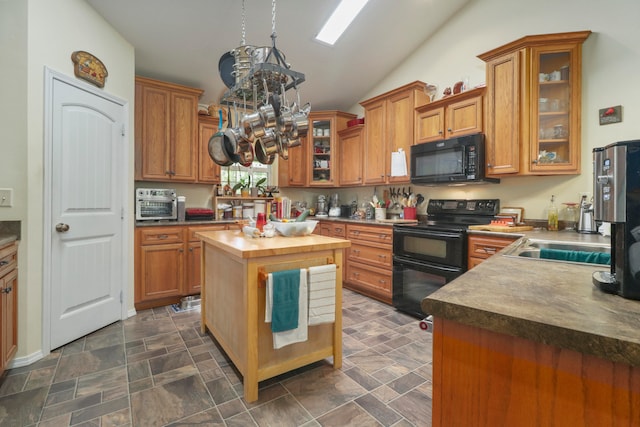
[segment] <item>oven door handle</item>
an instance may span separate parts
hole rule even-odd
[[[430,230],[420,229],[421,230],[416,229],[412,230],[398,230],[394,231],[399,235],[411,236],[428,237],[435,237],[453,239],[459,239],[463,237],[465,233],[459,232],[451,232]]]
[[[459,267],[431,263],[423,261],[415,260],[400,256],[394,256],[393,259],[394,268],[401,267],[405,267],[422,271],[424,271],[428,269],[434,271],[439,271],[453,273],[462,273],[465,271]]]

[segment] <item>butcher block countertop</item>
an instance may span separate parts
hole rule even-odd
[[[307,236],[286,237],[278,236],[270,238],[263,237],[257,238],[246,237],[240,230],[230,230],[228,231],[220,231],[200,232],[195,235],[205,242],[228,253],[233,256],[244,259],[251,258],[280,255],[338,249],[345,248],[350,246],[350,241],[312,234]]]
[[[455,321],[463,324],[600,357],[606,360],[640,366],[640,302],[601,292],[592,285],[592,273],[604,267],[508,257],[498,253],[423,300],[422,309],[433,316]],[[533,232],[522,233],[531,238],[554,240],[609,242],[608,238],[597,235],[581,235],[576,232]]]

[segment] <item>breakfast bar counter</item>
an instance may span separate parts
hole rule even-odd
[[[199,232],[197,236],[202,242],[201,296],[202,332],[209,331],[226,353],[243,376],[244,398],[248,403],[258,399],[258,382],[326,358],[333,357],[333,366],[340,369],[342,361],[342,285],[343,249],[350,246],[350,241],[317,235],[293,237],[252,238],[245,236],[240,230]],[[334,264],[336,265],[335,293],[335,322],[308,326],[308,341],[299,342],[275,349],[270,324],[265,322],[266,278],[269,273]]]
[[[580,426],[633,426],[640,420],[640,302],[601,292],[591,284],[591,275],[596,270],[608,270],[607,266],[508,257],[498,253],[425,299],[421,308],[434,316],[433,343],[433,426],[457,425]],[[561,239],[564,233],[533,232],[525,234],[530,238]],[[564,235],[583,242],[588,237],[573,233]],[[591,241],[601,240],[602,236],[588,236]]]

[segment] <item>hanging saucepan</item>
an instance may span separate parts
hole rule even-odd
[[[250,141],[252,141],[256,138],[259,138],[265,135],[264,134],[265,128],[263,119],[261,113],[258,111],[254,111],[243,116],[240,122],[240,128],[243,136]]]
[[[292,114],[293,124],[294,122],[293,129],[298,133],[294,136],[297,138],[306,136],[308,131],[309,125],[309,121],[308,114],[303,111],[299,111]]]
[[[281,133],[288,133],[292,131],[294,122],[293,119],[293,114],[288,108],[284,108],[281,112],[278,118],[278,131]]]
[[[278,152],[281,158],[285,160],[287,160],[289,157],[288,153],[289,149],[289,141],[285,134],[277,134],[276,138],[277,140],[277,144]]]
[[[259,140],[263,149],[267,155],[274,154],[278,154],[278,146],[277,135],[274,129],[265,129],[265,135],[261,138]]]
[[[224,141],[225,137],[224,132],[222,129],[223,123],[223,114],[222,110],[219,110],[219,129],[210,139],[208,145],[208,151],[211,158],[215,163],[221,166],[229,166],[233,164],[233,162],[229,157],[226,152],[224,146]]]
[[[242,159],[238,154],[238,141],[241,137],[240,130],[237,128],[231,128],[232,123],[231,112],[230,107],[228,107],[228,127],[224,131],[224,142],[223,147],[226,153],[228,158],[234,163],[241,163]]]
[[[261,139],[257,139],[255,143],[255,156],[258,161],[263,164],[268,165],[272,164],[276,157],[275,153],[271,154],[267,154],[263,147]]]
[[[272,129],[276,127],[277,123],[276,113],[273,106],[269,104],[264,104],[258,108],[264,123],[264,127]]]
[[[220,76],[224,84],[229,88],[233,87],[235,83],[235,76],[233,75],[235,59],[231,52],[225,52],[221,57],[219,61],[219,70]]]

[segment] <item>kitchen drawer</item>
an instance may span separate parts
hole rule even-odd
[[[17,243],[13,242],[0,248],[0,277],[17,267]]]
[[[341,238],[345,238],[346,234],[346,223],[338,223],[331,221],[320,221],[320,225],[316,228],[320,230],[319,234],[331,237]]]
[[[392,262],[392,252],[388,247],[352,242],[351,246],[348,250],[348,260],[364,263],[371,266],[391,269],[393,265]]]
[[[214,225],[200,226],[196,226],[188,227],[188,241],[192,242],[200,240],[194,234],[198,232],[215,231],[228,230],[228,224],[216,224]]]
[[[392,271],[368,266],[368,265],[352,262],[348,262],[346,268],[345,287],[355,290],[389,304],[392,304]]]
[[[183,232],[184,228],[176,226],[177,227],[157,227],[141,228],[139,229],[140,235],[140,245],[151,245],[160,244],[179,243],[184,241]]]
[[[349,224],[347,230],[347,238],[352,241],[363,241],[390,246],[392,245],[393,228],[386,226],[366,226]]]
[[[493,255],[516,240],[518,238],[501,238],[495,237],[473,236],[469,236],[468,243],[468,251],[469,257],[474,257],[486,259]]]

